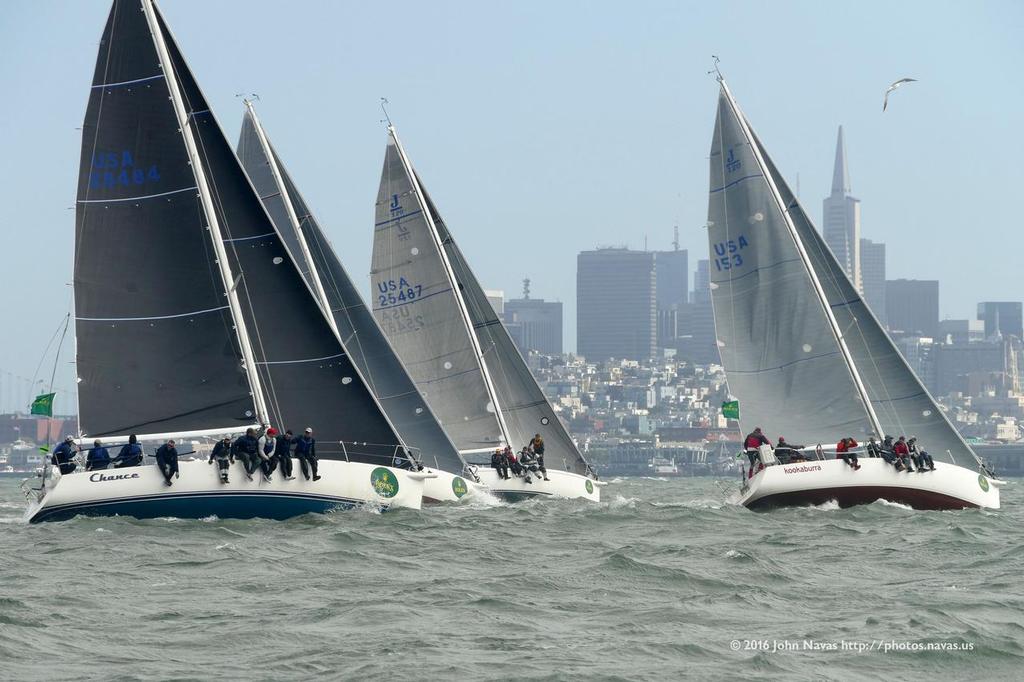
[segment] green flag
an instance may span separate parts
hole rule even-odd
[[[52,416],[53,402],[56,393],[49,393],[37,396],[32,403],[30,413],[34,415]]]
[[[740,418],[739,405],[739,400],[734,400],[732,401],[727,401],[722,403],[722,414],[727,418],[738,420]]]

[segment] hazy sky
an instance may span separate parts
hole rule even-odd
[[[853,193],[862,200],[862,235],[888,244],[888,277],[940,279],[942,317],[972,317],[978,300],[1022,300],[1022,144],[1024,2],[445,2],[262,2],[255,0],[165,0],[160,7],[233,144],[243,115],[236,92],[257,92],[263,125],[355,280],[368,283],[374,204],[385,145],[378,98],[385,96],[408,153],[484,285],[517,296],[523,276],[531,277],[533,296],[565,301],[567,350],[575,347],[575,258],[578,251],[613,244],[669,249],[675,223],[692,260],[706,256],[707,164],[718,85],[706,74],[716,53],[731,87],[774,160],[793,184],[799,173],[801,197],[816,219],[829,189],[837,125],[845,125]],[[0,383],[12,374],[32,378],[43,348],[69,306],[76,182],[81,126],[100,35],[111,3],[105,2],[0,1],[0,89],[6,98],[0,129],[6,162],[0,166],[5,263],[0,275],[5,327],[0,339]],[[906,75],[920,80],[893,95],[888,112],[881,113],[882,93],[890,82]],[[10,391],[0,388],[0,409],[12,408]],[[69,365],[60,374],[62,388],[73,387]]]

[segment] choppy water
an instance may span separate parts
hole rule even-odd
[[[730,503],[714,479],[620,479],[604,489],[605,502],[534,501],[513,505],[477,505],[378,514],[359,511],[273,522],[94,519],[26,526],[16,481],[0,478],[0,678],[17,679],[477,679],[904,679],[1019,679],[1024,656],[1024,542],[1024,480],[1004,490],[1003,511],[918,512],[882,503],[849,510],[815,508],[755,514]],[[804,651],[804,640],[821,646],[968,643],[973,651]]]

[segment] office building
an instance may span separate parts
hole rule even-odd
[[[939,282],[934,280],[916,280],[898,279],[886,281],[885,293],[886,319],[888,329],[891,333],[907,336],[921,336],[933,338],[937,337],[939,332]]]
[[[860,202],[850,194],[851,190],[849,174],[847,164],[843,128],[839,126],[831,194],[823,203],[822,231],[824,239],[858,291],[862,290],[860,246]]]
[[[654,357],[656,352],[656,278],[654,253],[623,248],[601,248],[596,250],[581,252],[577,260],[577,351],[589,360],[599,361],[611,358],[641,360]]]

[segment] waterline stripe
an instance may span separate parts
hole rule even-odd
[[[137,79],[126,81],[93,85],[91,89],[98,89],[112,87],[122,86],[164,78],[164,74],[159,74],[159,75]]]
[[[76,203],[84,204],[97,203],[105,203],[128,202],[161,197],[184,192],[198,190],[197,185],[176,190],[155,194],[132,197],[112,199],[100,199],[80,200]]]
[[[230,307],[226,305],[224,306],[202,310],[193,311],[179,314],[162,316],[144,317],[106,318],[98,318],[76,317],[76,321],[95,321],[99,322],[116,321],[139,321],[158,320],[179,318],[219,311],[228,309]]]

